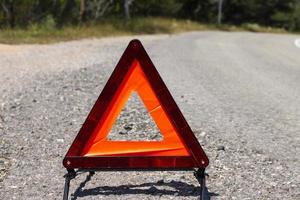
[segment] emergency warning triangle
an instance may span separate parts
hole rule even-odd
[[[88,169],[144,169],[163,168],[167,169],[200,168],[205,168],[208,164],[208,159],[172,97],[139,40],[132,40],[129,44],[91,111],[65,157],[63,163],[67,169],[81,168]],[[163,137],[163,141],[112,141],[108,140],[108,135],[117,118],[132,92],[136,92],[139,96],[159,129]]]

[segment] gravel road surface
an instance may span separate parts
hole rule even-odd
[[[194,32],[176,35],[139,36],[149,54],[165,82],[210,159],[210,165],[207,170],[209,177],[207,181],[207,199],[238,199],[278,199],[293,200],[300,199],[300,50],[293,43],[300,36],[273,34],[214,32]],[[126,36],[118,38],[91,39],[47,45],[0,45],[0,199],[62,199],[65,170],[62,165],[62,159],[131,38]],[[199,186],[191,172],[97,172],[91,179],[84,173],[71,182],[70,194],[73,199],[197,199],[199,195]],[[127,104],[112,131],[110,139],[161,140],[160,134],[140,102],[137,96],[133,96]]]

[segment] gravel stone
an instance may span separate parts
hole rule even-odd
[[[225,146],[221,145],[219,145],[218,147],[217,145],[217,150],[220,151],[225,151]]]
[[[2,182],[7,174],[9,168],[9,164],[10,164],[8,159],[6,158],[0,157],[0,182]]]
[[[109,135],[109,140],[133,141],[157,141],[162,140],[162,136],[158,128],[143,104],[137,93],[133,92],[133,93],[129,98],[125,106],[122,110],[115,123]]]

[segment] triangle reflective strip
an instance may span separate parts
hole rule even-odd
[[[170,156],[185,156],[189,155],[188,151],[186,150],[177,133],[160,104],[145,75],[138,61],[135,60],[129,70],[128,74],[119,87],[113,99],[107,109],[106,112],[91,136],[83,152],[83,156],[93,156],[132,155]],[[138,141],[108,141],[107,138],[108,134],[122,109],[133,91],[137,92],[150,114],[154,120],[163,136],[164,136],[162,141],[148,141],[144,142]]]

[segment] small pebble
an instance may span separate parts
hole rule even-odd
[[[219,145],[218,147],[217,145],[217,150],[220,151],[225,151],[225,146],[221,145]]]
[[[132,130],[132,125],[126,125],[125,124],[124,129],[128,131]]]
[[[201,137],[205,137],[206,133],[207,132],[201,131],[200,136]]]
[[[126,132],[121,131],[117,133],[121,134],[119,135],[124,135],[128,133]]]
[[[153,193],[157,192],[157,188],[153,186],[152,185],[149,189],[149,192],[153,194]]]
[[[64,139],[57,139],[57,142],[63,143],[64,141]]]

